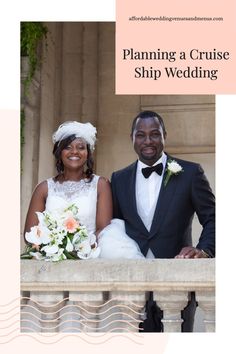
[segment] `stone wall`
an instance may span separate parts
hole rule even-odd
[[[67,260],[58,263],[28,260],[21,261],[21,288],[22,292],[21,323],[21,331],[30,332],[139,332],[139,322],[142,321],[145,303],[149,296],[149,292],[153,291],[154,298],[159,306],[163,311],[163,320],[164,332],[181,332],[181,312],[187,304],[190,291],[195,291],[196,298],[203,313],[202,323],[204,327],[200,330],[195,326],[194,331],[215,332],[215,259],[209,259],[175,259],[135,260],[120,259],[112,260],[96,259],[81,261]]]

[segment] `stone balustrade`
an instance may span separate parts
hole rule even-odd
[[[142,260],[108,260],[96,259],[83,261],[68,260],[56,263],[31,260],[21,260],[21,288],[22,294],[21,317],[21,330],[26,332],[137,332],[144,315],[144,306],[151,290],[155,300],[163,312],[163,324],[164,332],[181,332],[181,310],[187,305],[189,292],[195,291],[197,303],[204,313],[205,332],[213,332],[215,327],[215,259],[164,259]]]

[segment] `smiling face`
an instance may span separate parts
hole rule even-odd
[[[162,127],[157,117],[151,117],[149,118],[139,118],[136,123],[133,133],[133,141],[134,149],[138,156],[140,160],[147,165],[152,166],[161,156],[164,148],[165,140],[165,136]]]
[[[64,169],[69,168],[67,169],[72,169],[82,167],[84,166],[87,160],[88,156],[87,144],[84,140],[80,138],[76,138],[71,142],[67,145],[65,147],[61,152],[61,159],[64,166]]]

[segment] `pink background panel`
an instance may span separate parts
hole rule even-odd
[[[236,93],[236,76],[235,72],[236,54],[235,36],[236,32],[235,9],[235,1],[227,1],[227,6],[222,6],[222,1],[205,1],[201,0],[196,3],[183,0],[168,2],[149,0],[141,2],[117,0],[116,25],[116,94],[123,94],[213,94]],[[173,51],[177,52],[176,61],[172,62],[165,60],[123,60],[123,51],[132,47],[134,51]],[[164,67],[171,67],[185,70],[188,66],[192,69],[200,66],[204,70],[218,70],[216,81],[209,78],[168,78]],[[143,16],[158,17],[162,16],[169,17],[222,17],[223,21],[146,21],[128,20],[134,16],[139,17]],[[215,49],[220,52],[230,52],[230,60],[193,60],[189,57],[189,53],[193,48],[205,52],[211,52]],[[161,72],[161,76],[156,81],[152,78],[135,78],[135,68],[144,66],[148,71],[150,67]],[[186,59],[180,61],[178,53],[185,51]]]

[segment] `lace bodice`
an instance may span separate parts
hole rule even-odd
[[[46,210],[53,212],[59,211],[62,209],[66,209],[70,205],[75,203],[79,210],[78,212],[80,221],[85,225],[90,233],[95,233],[96,229],[96,217],[97,195],[97,184],[100,177],[95,174],[91,182],[87,182],[84,179],[77,182],[75,181],[67,181],[62,183],[58,182],[55,182],[53,178],[47,179],[48,189],[48,194],[46,202]]]

